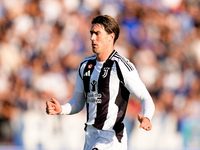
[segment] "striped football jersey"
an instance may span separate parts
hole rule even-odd
[[[96,59],[96,55],[91,56],[83,60],[79,67],[78,73],[80,78],[82,79],[82,83],[84,88],[85,97],[87,110],[87,120],[86,125],[92,125],[99,129],[105,130],[109,130],[114,129],[117,137],[120,142],[123,135],[124,125],[122,122],[124,118],[129,98],[130,92],[126,85],[126,77],[129,77],[129,74],[135,70],[136,71],[134,65],[130,62],[126,58],[122,56],[115,50],[113,52],[105,62],[98,62]],[[81,91],[81,89],[77,89],[80,87],[76,87],[77,91]]]

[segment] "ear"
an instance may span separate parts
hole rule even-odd
[[[116,34],[112,33],[110,35],[110,41],[114,41],[115,35]]]

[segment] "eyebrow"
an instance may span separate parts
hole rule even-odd
[[[94,34],[99,33],[101,32],[99,31],[98,31],[90,30],[90,34],[96,33]]]

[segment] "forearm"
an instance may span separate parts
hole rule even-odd
[[[143,116],[148,118],[150,121],[152,118],[155,110],[155,106],[151,97],[149,93],[146,88],[147,87],[142,86],[144,87],[141,87],[139,90],[138,88],[139,92],[134,92],[133,95],[135,95],[135,96],[140,102],[142,106],[142,108]]]
[[[148,118],[150,121],[152,118],[155,110],[155,106],[151,97],[147,89],[144,84],[139,77],[137,73],[138,72],[136,72],[132,74],[130,78],[130,76],[126,78],[126,84],[127,82],[126,86],[129,90],[131,93],[133,95],[139,100],[142,106],[143,114],[143,116]]]
[[[143,116],[148,118],[150,121],[152,118],[155,110],[155,106],[151,97],[149,95],[148,98],[141,100],[140,101],[141,105],[142,103]]]
[[[155,106],[151,97],[149,93],[146,88],[144,88],[144,87],[140,89],[140,92],[138,92],[134,93],[135,97],[139,100],[142,106],[142,108],[143,116],[148,118],[150,121],[152,118],[155,110]]]
[[[68,115],[75,114],[79,112],[84,108],[85,102],[85,98],[84,93],[79,92],[75,91],[70,101],[67,103],[63,105],[61,105],[62,109],[62,110],[61,114]]]

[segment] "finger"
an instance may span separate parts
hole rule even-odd
[[[152,127],[152,125],[146,125],[142,127],[144,130],[150,131]]]
[[[51,109],[48,109],[47,112],[49,115],[55,115],[56,114],[55,110]]]
[[[46,101],[46,112],[48,113],[49,110],[55,110],[55,104],[51,103],[53,102],[48,101],[47,103]]]
[[[51,98],[51,99],[54,104],[58,104],[58,102],[55,98]]]
[[[150,131],[152,129],[152,125],[150,125],[147,130],[148,131]]]
[[[142,119],[142,115],[138,114],[138,120],[141,124]]]
[[[48,115],[53,115],[54,114],[54,110],[48,110],[46,111]]]
[[[48,100],[46,103],[47,108],[48,107],[50,102]]]
[[[52,107],[50,106],[54,105],[54,103],[50,101],[47,101],[46,104],[47,107]]]
[[[49,114],[49,112],[47,108],[46,109],[46,113]]]
[[[143,119],[145,117],[143,117],[140,119],[138,119],[140,123],[140,128],[143,128],[149,124]],[[142,116],[138,117],[140,118]]]
[[[139,127],[139,128],[143,128],[144,129],[145,128],[145,124],[143,123],[141,123]]]
[[[55,107],[49,107],[46,109],[51,110],[55,110]]]
[[[145,129],[149,126],[146,122],[142,121],[144,122],[141,122],[140,127],[141,128]]]
[[[46,113],[49,114],[49,110],[50,109],[46,108]]]
[[[142,119],[142,115],[140,114],[138,114],[138,119]]]
[[[149,127],[146,128],[144,128],[144,130],[149,131],[152,129]]]
[[[55,107],[55,104],[49,101],[47,102],[46,103],[46,108],[50,108]]]

